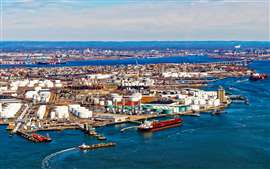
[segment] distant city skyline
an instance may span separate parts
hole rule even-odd
[[[157,40],[164,41],[213,40],[239,40],[270,41],[270,35],[269,16],[270,4],[269,0],[164,0],[81,0],[1,0],[1,40],[7,41],[16,40],[76,41],[153,41]]]

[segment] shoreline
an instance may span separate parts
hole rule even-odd
[[[189,111],[177,113],[168,114],[150,115],[140,115],[134,116],[130,115],[128,120],[119,122],[108,122],[101,125],[96,125],[90,124],[92,127],[96,128],[108,126],[111,126],[119,124],[134,123],[136,122],[138,125],[139,121],[141,121],[149,119],[153,119],[165,117],[178,116],[191,116],[198,117],[202,113],[207,114],[205,113],[210,113],[210,111],[217,110],[223,110],[231,104],[231,101],[227,101],[229,102],[225,104],[220,106],[207,108],[208,109],[202,109],[198,111]],[[62,126],[48,128],[44,128],[33,130],[23,130],[21,131],[29,133],[31,132],[50,131],[54,131],[73,130],[82,130],[82,128],[80,128],[79,124],[84,125],[80,123],[76,124],[74,123],[72,124],[66,124]],[[10,123],[14,122],[14,120],[9,121],[8,123],[4,123],[2,119],[0,122],[0,125],[5,125],[7,126],[6,130],[12,130],[12,128],[8,128]],[[111,115],[116,115],[114,114],[108,114]],[[86,123],[84,124],[88,124],[89,123]]]

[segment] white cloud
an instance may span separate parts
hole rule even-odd
[[[60,7],[56,4],[43,6],[33,14],[33,10],[12,9],[12,12],[7,12],[4,19],[5,35],[6,39],[19,39],[38,40],[42,39],[55,40],[218,40],[269,40],[269,8],[266,4],[252,5],[250,3],[234,2],[231,4],[228,0],[211,2],[204,0],[204,3],[197,1],[197,4],[181,3],[174,2],[168,3],[162,3],[126,4],[110,6],[103,5],[96,7],[85,6],[80,8],[68,5],[63,5]],[[75,3],[73,1],[66,1],[62,1]]]

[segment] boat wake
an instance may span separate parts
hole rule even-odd
[[[248,81],[250,79],[245,79],[241,80],[237,80],[236,83],[240,83]]]
[[[75,147],[72,148],[70,148],[59,151],[54,153],[47,156],[42,160],[42,164],[41,168],[44,169],[49,169],[51,168],[49,164],[50,160],[55,157],[59,155],[70,151],[78,149]]]

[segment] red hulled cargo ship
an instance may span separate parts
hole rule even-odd
[[[253,73],[254,74],[250,74],[252,75],[248,78],[253,81],[262,80],[266,79],[268,76],[269,75],[265,74]]]
[[[180,118],[174,118],[176,119],[172,119],[163,121],[146,121],[138,127],[138,130],[143,131],[157,131],[169,128],[180,126],[182,122],[182,119]]]

